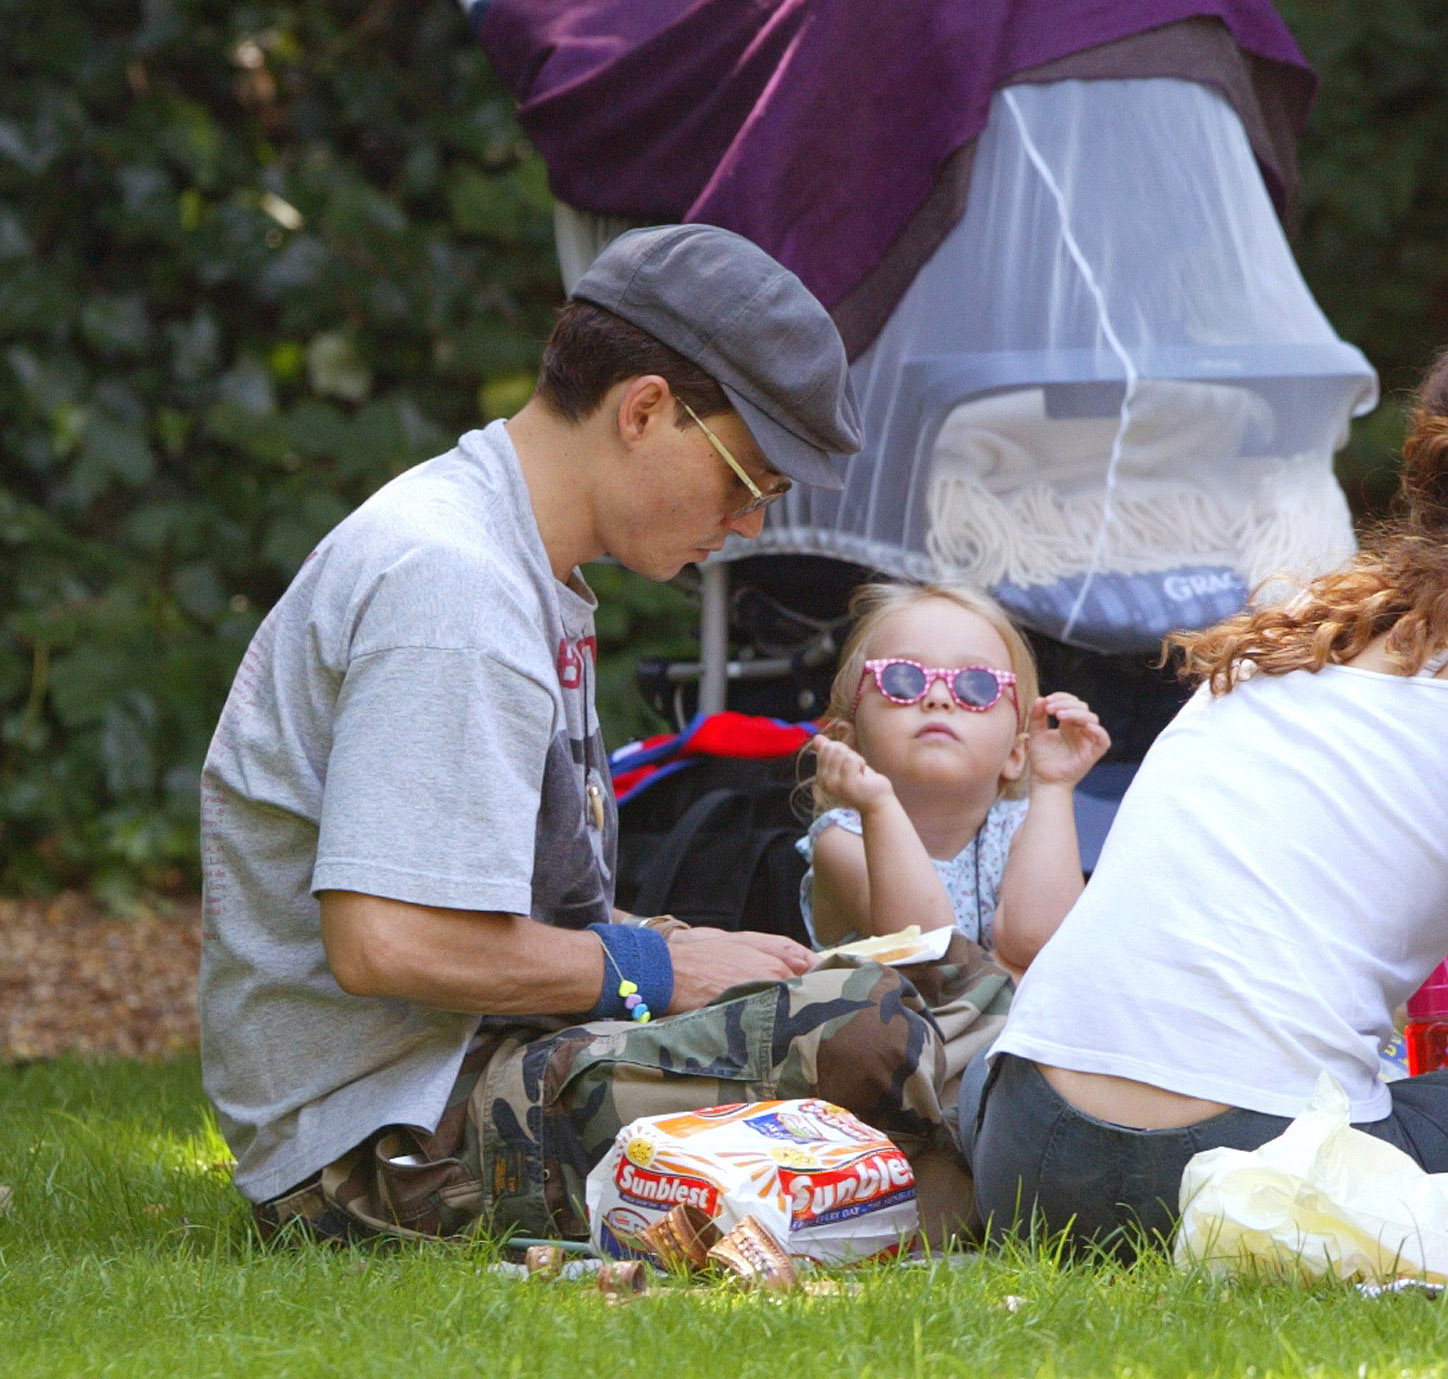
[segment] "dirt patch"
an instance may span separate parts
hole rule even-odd
[[[68,892],[47,901],[0,899],[0,1063],[52,1057],[65,1053],[157,1059],[194,1045],[200,1037],[195,1000],[200,948],[200,900],[158,902],[126,917],[109,914],[84,894]]]

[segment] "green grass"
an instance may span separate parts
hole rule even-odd
[[[0,1219],[0,1376],[92,1375],[203,1379],[209,1376],[472,1376],[757,1375],[780,1379],[866,1375],[889,1379],[927,1375],[1164,1376],[1448,1376],[1448,1305],[1410,1294],[1367,1300],[1345,1285],[1223,1284],[1179,1274],[1157,1257],[1125,1269],[1074,1264],[1026,1251],[941,1262],[927,1268],[875,1267],[842,1275],[843,1292],[778,1299],[707,1286],[659,1286],[638,1302],[610,1307],[589,1283],[523,1283],[487,1272],[495,1254],[485,1245],[377,1250],[265,1249],[251,1236],[246,1212],[229,1187],[227,1154],[200,1096],[196,1063],[187,1059],[164,1067],[66,1062],[0,1070],[0,1180],[13,1188],[12,1206]]]

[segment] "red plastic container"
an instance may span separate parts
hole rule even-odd
[[[1404,1029],[1404,1040],[1409,1075],[1416,1075],[1448,1067],[1448,959],[1433,971],[1423,985],[1406,1003],[1408,1019]]]

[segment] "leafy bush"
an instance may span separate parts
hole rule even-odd
[[[1396,482],[1396,457],[1404,432],[1404,398],[1437,350],[1448,343],[1448,160],[1448,72],[1441,58],[1448,44],[1448,10],[1433,0],[1383,0],[1368,6],[1352,0],[1278,0],[1278,9],[1322,78],[1319,95],[1299,148],[1302,182],[1301,217],[1293,245],[1308,284],[1338,332],[1364,350],[1382,375],[1385,405],[1357,424],[1337,468],[1356,511],[1366,515],[1385,505]]]
[[[98,882],[194,883],[197,773],[222,699],[249,636],[318,537],[383,481],[525,397],[558,292],[544,174],[513,126],[510,104],[454,7],[343,3],[224,5],[212,0],[103,1],[74,7],[0,0],[10,75],[0,90],[0,533],[1,886],[50,886],[92,873]]]
[[[0,889],[196,884],[196,777],[222,699],[250,634],[317,538],[387,478],[525,398],[558,289],[544,172],[515,129],[509,100],[449,0],[408,7],[392,1],[95,0],[84,6],[0,0],[8,73],[0,88]],[[1305,145],[1300,261],[1328,315],[1401,388],[1448,333],[1448,262],[1440,247],[1448,210],[1448,94],[1441,62],[1447,22],[1432,0],[1284,0],[1282,11],[1325,77]],[[608,568],[601,573],[604,725],[614,742],[649,725],[627,685],[636,654],[686,647],[691,615],[683,596]],[[1388,408],[1355,431],[1343,473],[1359,506],[1381,501],[1402,419]]]

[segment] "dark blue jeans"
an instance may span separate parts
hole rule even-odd
[[[1006,1054],[993,1061],[981,1098],[961,1095],[962,1148],[975,1180],[977,1210],[994,1237],[1041,1227],[1052,1233],[1069,1230],[1073,1243],[1095,1243],[1129,1259],[1142,1235],[1166,1244],[1176,1223],[1180,1180],[1187,1161],[1199,1151],[1225,1146],[1250,1151],[1282,1133],[1289,1119],[1237,1109],[1176,1129],[1141,1130],[1106,1122],[1070,1106],[1045,1080],[1034,1063]],[[1394,1110],[1382,1120],[1355,1127],[1403,1149],[1428,1172],[1448,1172],[1448,1070],[1390,1083]],[[962,1082],[968,1087],[981,1069],[975,1064]]]

